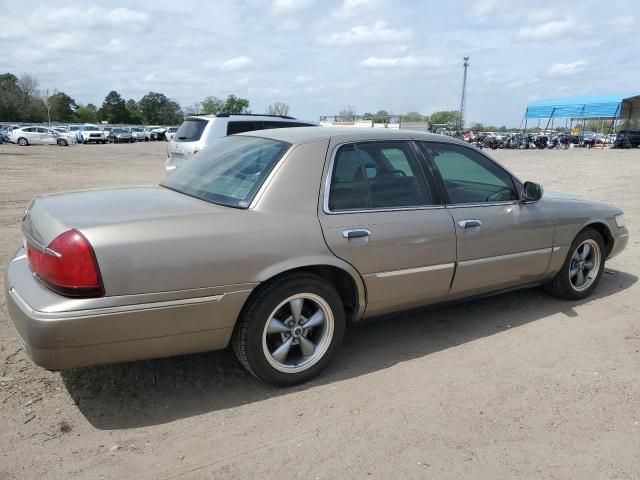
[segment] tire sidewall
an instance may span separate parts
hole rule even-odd
[[[293,385],[304,382],[314,377],[327,366],[341,343],[345,328],[345,318],[344,309],[340,297],[333,287],[320,278],[313,275],[301,275],[282,279],[263,296],[258,294],[255,301],[245,311],[242,322],[247,322],[244,331],[244,340],[246,344],[246,359],[253,374],[261,380],[270,383],[281,386]],[[275,369],[265,357],[262,344],[262,338],[265,326],[270,314],[285,299],[298,293],[312,293],[320,296],[328,303],[334,317],[334,330],[330,345],[322,358],[315,364],[306,370],[295,373],[286,373]]]

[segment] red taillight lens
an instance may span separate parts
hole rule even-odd
[[[27,255],[31,269],[50,289],[67,296],[100,296],[104,293],[99,270],[92,247],[86,238],[76,230],[68,230],[55,238],[44,251],[41,250],[27,242]]]

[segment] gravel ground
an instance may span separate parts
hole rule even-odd
[[[640,150],[571,150],[565,151],[498,151],[493,154],[521,178],[542,182],[546,189],[563,191],[619,205],[625,211],[631,236],[626,252],[609,262],[607,272],[591,300],[565,303],[534,288],[455,306],[408,314],[350,329],[336,361],[318,380],[297,388],[279,389],[261,385],[246,373],[228,351],[51,373],[33,366],[19,347],[6,312],[4,294],[0,292],[0,479],[27,478],[188,478],[382,478],[620,478],[640,478],[640,293],[637,282],[640,271]],[[20,243],[19,221],[25,206],[34,194],[116,185],[157,183],[162,177],[166,142],[116,145],[80,145],[67,148],[0,145],[0,263],[2,270]]]

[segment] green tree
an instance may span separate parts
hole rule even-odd
[[[439,125],[443,124],[454,125],[459,125],[460,121],[460,115],[459,111],[439,111],[433,113],[429,116],[429,120],[432,125]]]
[[[183,118],[182,111],[178,103],[170,99],[163,94],[154,92],[149,92],[139,100],[139,106],[144,122],[148,124],[163,124],[167,125],[180,123]]]
[[[198,106],[193,113],[197,114],[201,113],[206,114],[216,114],[222,112],[224,106],[224,102],[220,99],[214,96],[207,96]]]
[[[138,103],[133,99],[126,100],[126,104],[128,123],[139,124],[143,123],[142,115],[141,114]]]
[[[235,96],[236,95],[232,94],[227,97],[224,103],[223,107],[220,113],[236,114],[243,113],[249,113],[249,100]]]
[[[288,116],[290,109],[288,105],[282,102],[275,102],[267,107],[267,114],[272,115]]]
[[[9,72],[4,74],[0,75],[0,121],[18,121],[20,113],[21,93],[18,83],[18,78]]]
[[[402,120],[408,122],[420,122],[428,120],[425,116],[418,112],[410,112],[402,116]]]
[[[115,124],[128,123],[130,119],[129,112],[127,108],[126,102],[117,91],[110,91],[105,98],[99,112],[100,119],[105,120],[110,123]]]
[[[75,116],[77,121],[83,123],[87,123],[92,124],[98,122],[98,110],[96,106],[90,103],[87,105],[79,105],[75,112]]]
[[[380,110],[372,116],[375,123],[384,123],[388,121],[389,113],[385,110]]]
[[[51,121],[65,122],[69,122],[73,120],[75,111],[77,107],[75,100],[63,92],[56,92],[47,99],[48,103]]]

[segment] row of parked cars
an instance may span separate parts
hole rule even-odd
[[[24,146],[37,144],[66,146],[78,143],[132,143],[136,141],[168,141],[172,139],[179,127],[120,127],[88,125],[74,125],[49,127],[25,125],[8,125],[0,128],[0,142],[4,141]]]

